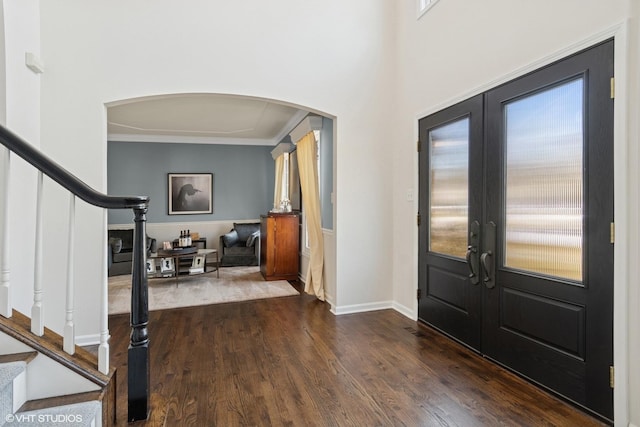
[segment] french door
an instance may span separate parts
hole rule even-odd
[[[613,217],[613,106],[610,83],[613,72],[613,41],[608,41],[420,120],[420,211],[423,218],[419,230],[419,319],[533,381],[606,418],[613,419],[613,394],[609,383],[613,355],[613,247],[611,234]]]

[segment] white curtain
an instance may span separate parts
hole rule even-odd
[[[274,195],[274,201],[273,208],[276,209],[280,207],[280,203],[282,199],[282,185],[284,170],[284,154],[280,154],[275,160],[275,172]]]
[[[305,292],[314,295],[324,302],[323,265],[324,261],[323,256],[324,251],[322,230],[317,165],[317,150],[314,132],[310,132],[297,142],[297,153],[302,194],[303,208],[305,212],[310,251],[310,260],[305,282]]]

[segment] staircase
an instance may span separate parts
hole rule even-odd
[[[128,421],[146,420],[149,411],[148,302],[147,277],[145,265],[146,214],[149,202],[147,196],[110,196],[97,192],[32,146],[4,127],[0,125],[0,426],[107,426],[115,423],[115,369],[109,367],[108,297],[106,273],[95,298],[100,302],[100,309],[95,318],[100,326],[97,356],[76,345],[74,297],[75,288],[74,263],[76,256],[74,245],[76,198],[103,209],[104,225],[104,253],[95,260],[96,265],[106,265],[107,254],[106,209],[131,209],[134,214],[134,239],[132,280],[131,335],[128,357]],[[50,179],[68,191],[70,196],[66,275],[65,289],[51,289],[65,295],[64,328],[60,335],[44,325],[44,309],[47,304],[42,287],[42,193],[44,176]],[[34,275],[34,283],[19,286],[22,295],[28,290],[33,297],[30,318],[15,309],[10,274],[10,254],[21,248],[10,246],[9,215],[20,214],[20,207],[12,211],[9,205],[9,193],[11,186],[10,160],[15,154],[34,167],[37,172]]]
[[[29,330],[30,319],[14,310],[11,318],[0,317],[0,426],[19,426],[23,425],[54,426],[68,425],[81,426],[111,425],[115,418],[115,369],[111,369],[107,375],[101,373],[96,369],[97,357],[78,346],[73,356],[58,350],[62,345],[62,337],[46,328],[42,336],[32,335]]]

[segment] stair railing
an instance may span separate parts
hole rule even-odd
[[[65,321],[63,337],[63,350],[74,355],[75,346],[73,261],[74,255],[75,202],[77,197],[93,206],[104,208],[104,223],[106,227],[106,209],[132,209],[134,214],[134,236],[131,311],[131,336],[128,354],[128,420],[133,421],[146,419],[149,411],[149,380],[148,295],[146,262],[146,214],[149,203],[149,196],[110,196],[96,191],[31,145],[0,124],[0,144],[6,148],[0,167],[0,272],[0,315],[8,318],[12,316],[12,308],[9,257],[9,203],[11,154],[16,154],[38,170],[36,198],[36,221],[35,264],[31,332],[42,337],[44,330],[43,315],[44,305],[41,279],[42,249],[42,188],[43,174],[70,192],[69,233]],[[106,277],[101,286],[100,299],[100,342],[98,352],[98,370],[104,374],[109,374],[108,291]],[[102,264],[106,263],[106,252]]]

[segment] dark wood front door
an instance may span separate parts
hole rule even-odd
[[[420,256],[419,275],[422,297],[419,302],[419,318],[475,349],[481,349],[482,321],[482,290],[479,273],[479,259],[480,229],[483,216],[482,207],[483,181],[483,96],[480,95],[420,120],[420,212],[426,221],[421,221],[419,245]]]
[[[605,417],[613,418],[613,394],[609,384],[609,368],[612,364],[613,304],[613,246],[611,239],[613,212],[613,102],[610,95],[610,80],[613,75],[613,41],[606,42],[420,120],[420,209],[425,219],[420,226],[420,319],[533,381]]]

